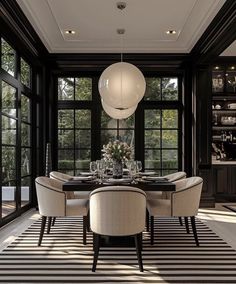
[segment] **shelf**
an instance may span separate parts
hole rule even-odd
[[[217,126],[212,126],[212,129],[215,130],[236,130],[236,125],[221,125]]]
[[[221,93],[218,94],[220,95],[216,95],[216,94],[215,92],[212,96],[212,100],[224,100],[222,101],[235,100],[236,102],[236,93],[232,93],[225,95]]]
[[[212,109],[212,112],[236,112],[236,107],[235,109],[231,109],[229,108],[227,109]]]

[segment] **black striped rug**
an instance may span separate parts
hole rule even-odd
[[[192,234],[187,234],[184,227],[180,226],[178,220],[174,218],[168,219],[160,218],[155,221],[156,231],[155,246],[150,246],[149,234],[144,232],[143,255],[144,273],[139,272],[136,255],[134,248],[101,248],[100,255],[96,273],[91,272],[91,268],[93,256],[92,245],[92,234],[88,233],[88,245],[82,246],[82,227],[80,218],[58,218],[56,223],[49,235],[45,234],[41,248],[37,246],[38,237],[40,226],[40,221],[36,222],[30,227],[0,254],[0,283],[12,283],[192,283],[236,283],[236,252],[203,223],[197,219],[197,226],[200,243],[200,247],[195,246]]]

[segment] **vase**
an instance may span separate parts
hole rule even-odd
[[[122,161],[114,160],[113,163],[113,178],[120,179],[118,178],[122,178],[123,172],[123,166]]]

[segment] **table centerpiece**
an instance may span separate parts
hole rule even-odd
[[[108,144],[104,145],[102,150],[105,161],[112,161],[113,163],[113,178],[122,178],[123,172],[123,163],[131,159],[132,151],[132,147],[130,147],[126,142],[118,141],[120,140],[116,140],[113,142],[109,142]]]

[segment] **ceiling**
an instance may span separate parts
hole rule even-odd
[[[236,41],[235,41],[225,50],[224,51],[221,55],[220,53],[220,56],[236,56]]]
[[[114,52],[143,53],[189,53],[193,47],[222,6],[226,0],[133,0],[126,0],[127,7],[122,11],[115,6],[118,1],[111,0],[16,0],[45,45],[50,53],[110,53]],[[116,33],[117,28],[125,28],[125,34],[122,36]],[[73,30],[77,33],[73,35],[64,34],[66,30]],[[169,35],[165,33],[168,30],[175,30],[176,34]]]

